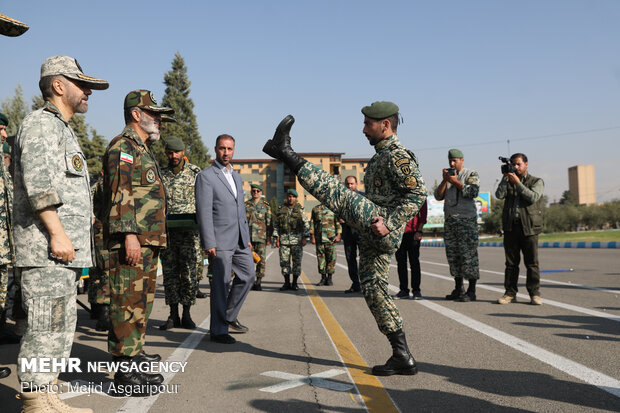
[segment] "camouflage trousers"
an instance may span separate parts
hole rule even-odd
[[[279,251],[280,263],[282,274],[285,277],[292,275],[294,277],[299,277],[301,273],[301,267],[303,251],[303,247],[299,244],[293,245],[281,245]],[[292,268],[291,265],[291,259],[292,261]]]
[[[163,271],[163,278],[165,293],[165,301],[166,305],[193,305],[196,299],[197,285],[197,263],[195,243],[198,234],[194,231],[169,230],[167,243],[168,247],[161,251],[161,259]]]
[[[389,267],[391,256],[400,245],[405,224],[394,230],[384,237],[380,237],[373,234],[370,228],[372,218],[376,216],[386,216],[386,208],[379,207],[367,198],[348,189],[338,180],[329,174],[306,161],[299,171],[297,176],[303,187],[338,216],[343,218],[347,224],[357,229],[360,233],[360,253],[359,274],[362,291],[367,304],[377,323],[379,330],[386,335],[402,329],[403,321],[388,289]]]
[[[96,267],[91,268],[89,272],[90,283],[88,293],[88,301],[92,304],[110,305],[109,266],[109,252],[106,250],[101,250],[97,249],[96,254],[97,258],[96,263]]]
[[[22,339],[18,359],[18,377],[20,382],[40,386],[48,384],[58,377],[59,372],[35,372],[28,369],[21,370],[21,359],[31,360],[39,357],[66,358],[70,356],[77,321],[76,304],[77,282],[82,272],[82,268],[48,267],[30,267],[21,269],[21,281],[23,306],[28,316],[28,327]]]
[[[266,243],[262,242],[252,242],[252,246],[255,253],[260,256],[260,261],[256,265],[255,271],[256,273],[256,278],[263,278],[265,274],[265,270],[266,264],[265,265],[266,251]]]
[[[145,335],[147,324],[152,308],[155,296],[156,284],[156,275],[159,252],[159,247],[141,247],[142,260],[136,265],[132,266],[127,263],[125,258],[126,254],[124,248],[111,250],[109,258],[110,278],[110,314],[111,328],[108,335],[108,352],[115,356],[134,356],[141,352],[145,342]]]
[[[0,313],[3,311],[6,303],[7,292],[9,277],[9,268],[8,264],[1,264],[0,267]]]
[[[447,260],[450,268],[450,272],[453,277],[462,277],[466,279],[480,279],[479,269],[478,249],[478,229],[476,217],[468,218],[458,218],[449,216],[445,218],[444,229],[444,241]]]
[[[199,235],[197,235],[195,239],[196,259],[197,266],[196,267],[196,278],[198,283],[204,278],[203,274],[204,270],[204,261],[203,252]]]
[[[337,258],[336,247],[334,243],[316,243],[316,251],[318,267],[318,272],[323,275],[328,274],[332,274],[335,272],[336,258]]]

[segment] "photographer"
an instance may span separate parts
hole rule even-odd
[[[455,278],[455,289],[445,299],[450,300],[456,300],[462,302],[476,301],[475,289],[477,280],[479,279],[478,242],[477,210],[475,200],[478,195],[480,183],[478,172],[463,167],[464,161],[463,153],[457,149],[449,149],[448,156],[450,168],[443,169],[443,180],[433,194],[437,200],[444,200],[444,238],[446,253],[451,275]],[[469,282],[467,292],[464,291],[463,278],[467,278]]]
[[[533,176],[528,173],[528,157],[521,153],[516,153],[510,157],[510,164],[502,166],[503,177],[496,191],[496,198],[505,200],[502,215],[502,225],[504,233],[504,246],[506,259],[505,278],[505,294],[498,300],[498,304],[507,304],[516,301],[517,285],[519,273],[520,254],[522,251],[527,271],[526,287],[531,298],[531,305],[542,305],[539,288],[540,284],[540,277],[538,259],[538,234],[542,232],[543,222],[543,197],[544,183],[542,179]]]

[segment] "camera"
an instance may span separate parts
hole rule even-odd
[[[450,176],[456,176],[456,172],[455,168],[447,168],[447,175]]]
[[[508,158],[500,156],[499,160],[504,163],[501,166],[501,172],[502,174],[511,173],[516,173],[516,169],[514,165],[512,164]]]

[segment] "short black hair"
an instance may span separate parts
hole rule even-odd
[[[345,182],[348,180],[346,179],[353,178],[356,183],[358,182],[357,177],[353,175],[348,175],[350,176],[345,177]]]
[[[235,144],[235,140],[231,135],[227,134],[220,134],[216,139],[215,144],[216,148],[218,144],[221,139],[231,139]]]
[[[521,158],[524,163],[527,163],[528,161],[528,159],[526,155],[522,153],[514,153],[510,158],[511,163],[513,161],[517,159],[515,158]]]

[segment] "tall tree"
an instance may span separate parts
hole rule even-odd
[[[191,81],[190,83],[187,73],[187,68],[183,58],[177,51],[172,62],[172,69],[164,74],[164,83],[166,87],[165,93],[161,105],[173,108],[175,112],[176,123],[167,122],[163,124],[161,137],[165,140],[166,136],[175,136],[181,139],[186,145],[186,155],[190,162],[202,168],[206,167],[209,163],[210,157],[208,150],[202,142],[198,129],[197,121],[194,112],[194,105],[193,100],[189,97]],[[167,164],[167,159],[162,163],[163,149],[163,144],[159,143],[155,150],[162,153],[158,156],[158,161],[163,165]]]
[[[6,115],[9,120],[9,124],[7,128],[7,134],[11,136],[16,134],[19,126],[28,113],[28,108],[23,96],[23,90],[19,83],[15,90],[14,96],[7,98],[2,102],[0,111]]]

